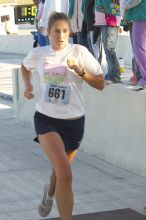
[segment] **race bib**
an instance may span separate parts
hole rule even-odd
[[[62,85],[53,84],[49,84],[46,86],[45,97],[44,101],[48,103],[56,104],[60,104],[67,105],[69,102],[70,98],[71,90],[70,86]]]

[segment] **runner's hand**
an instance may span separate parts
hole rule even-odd
[[[30,99],[34,98],[34,96],[32,92],[33,92],[33,88],[32,84],[27,84],[26,86],[25,84],[24,97],[25,97],[30,100]]]
[[[79,66],[76,60],[74,59],[68,59],[67,62],[69,68],[74,70],[78,75],[82,75],[82,70]]]

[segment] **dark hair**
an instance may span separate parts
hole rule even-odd
[[[67,22],[70,28],[70,22],[69,18],[66,14],[58,12],[54,12],[50,15],[48,23],[48,28],[50,29],[55,22],[59,20],[63,20]]]
[[[46,0],[39,0],[39,4],[41,1],[44,5],[45,1]]]

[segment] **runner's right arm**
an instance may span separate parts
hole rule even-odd
[[[29,71],[25,68],[23,64],[21,66],[22,77],[24,82],[25,89],[24,90],[24,95],[27,99],[31,99],[35,96],[31,93],[33,92],[33,87],[31,83],[31,75],[32,75],[31,71]]]

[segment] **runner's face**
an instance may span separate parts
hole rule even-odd
[[[70,30],[69,25],[66,21],[62,20],[57,20],[59,21],[55,21],[54,23],[48,31],[50,41],[53,49],[56,50],[61,50],[65,48],[67,44],[69,36],[69,34]]]

